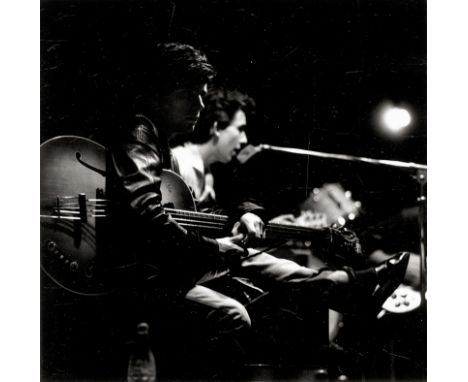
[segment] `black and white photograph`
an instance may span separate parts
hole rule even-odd
[[[174,382],[179,381],[427,381],[427,373],[427,246],[427,3],[422,0],[40,0],[40,234],[40,381]]]

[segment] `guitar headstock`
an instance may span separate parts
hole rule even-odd
[[[312,212],[308,210],[300,211],[300,213],[297,217],[292,214],[286,214],[277,216],[269,221],[271,223],[281,224],[314,229],[321,229],[326,228],[330,225],[327,224],[327,218],[325,214],[316,212]]]
[[[361,202],[353,200],[352,195],[350,191],[345,191],[343,187],[337,183],[328,183],[319,188],[315,188],[310,195],[302,205],[300,210],[309,210],[314,213],[320,213],[326,216],[327,224],[328,226],[335,225],[343,226],[349,221],[356,219],[361,214],[362,210]]]

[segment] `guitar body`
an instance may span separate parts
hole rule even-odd
[[[79,193],[86,199],[104,196],[105,182],[105,161],[106,151],[104,147],[88,139],[75,136],[58,136],[41,144],[40,153],[41,176],[40,191],[41,200],[40,205],[41,216],[40,231],[41,253],[41,269],[46,274],[56,283],[63,288],[80,294],[91,295],[99,295],[109,291],[99,276],[98,258],[99,250],[99,228],[102,218],[96,217],[99,206],[95,203],[86,202],[85,211],[86,219],[81,219],[78,198]]]
[[[42,143],[40,150],[41,179],[40,184],[40,207],[41,217],[40,230],[41,252],[41,269],[50,279],[64,289],[83,295],[101,295],[107,293],[111,290],[103,280],[100,270],[100,262],[106,254],[101,249],[105,239],[102,235],[107,219],[107,202],[104,198],[105,194],[106,151],[105,147],[91,140],[76,136],[59,136]],[[181,177],[171,171],[163,170],[161,189],[163,205],[172,208],[191,211],[197,211],[190,190]],[[80,210],[80,193],[86,205],[82,214]]]
[[[181,176],[170,170],[163,170],[161,177],[161,187],[160,187],[162,198],[162,203],[164,207],[182,210],[192,211],[196,211],[196,205],[192,194],[189,188]]]

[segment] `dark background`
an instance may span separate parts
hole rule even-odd
[[[257,116],[250,121],[248,133],[251,143],[265,143],[376,158],[426,163],[426,2],[419,0],[290,0],[105,1],[43,1],[41,5],[41,142],[56,135],[75,134],[98,139],[102,131],[112,131],[119,106],[119,98],[127,77],[150,53],[153,43],[170,40],[190,43],[205,51],[219,72],[218,81],[247,91],[257,102]],[[238,170],[242,176],[234,189],[230,185],[229,190],[247,190],[275,213],[289,211],[307,196],[311,188],[326,182],[339,182],[364,204],[367,218],[377,219],[415,204],[419,187],[409,173],[390,168],[274,153],[260,153]],[[410,106],[414,120],[405,134],[395,139],[381,134],[372,117],[378,105],[386,100]],[[221,177],[218,184],[221,193],[227,184]]]

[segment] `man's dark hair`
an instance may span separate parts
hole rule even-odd
[[[236,90],[230,90],[220,87],[215,88],[211,88],[204,99],[205,109],[203,110],[192,135],[190,136],[190,140],[197,143],[202,143],[210,140],[210,130],[215,122],[217,122],[217,128],[221,130],[227,128],[233,119],[237,111],[241,110],[250,115],[254,114],[255,103],[253,99],[246,94]]]
[[[216,72],[204,53],[190,45],[173,42],[169,43],[161,43],[157,44],[155,49],[146,56],[139,59],[140,61],[135,69],[135,78],[136,96],[144,98],[149,97],[153,98],[159,96],[163,96],[176,89],[183,88],[190,88],[198,86],[208,82],[215,76]]]

